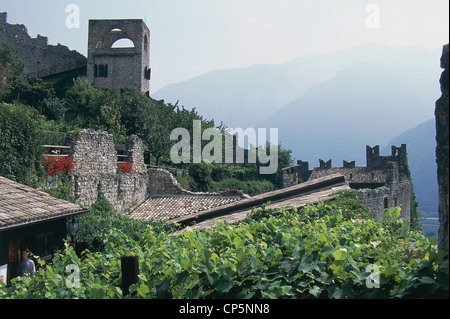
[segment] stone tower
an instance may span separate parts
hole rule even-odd
[[[87,77],[93,84],[96,88],[114,88],[123,89],[128,86],[132,87],[149,95],[150,91],[150,76],[149,57],[150,48],[149,44],[150,38],[150,31],[142,19],[115,19],[113,20],[89,20],[88,51]],[[127,39],[129,45],[117,47],[115,46],[123,39]]]

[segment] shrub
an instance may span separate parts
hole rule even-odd
[[[37,186],[38,180],[42,173],[40,161],[42,152],[41,144],[41,135],[38,129],[38,114],[33,108],[21,105],[15,105],[0,103],[0,157],[2,161],[0,168],[0,175],[26,185],[33,186]]]
[[[448,298],[448,260],[443,259],[434,243],[419,232],[405,230],[395,209],[391,210],[381,224],[372,219],[358,218],[359,212],[343,214],[341,209],[330,203],[320,203],[291,213],[282,210],[275,218],[268,215],[258,220],[248,219],[236,225],[219,222],[215,228],[202,231],[186,230],[179,235],[157,232],[152,226],[133,238],[116,228],[103,229],[103,252],[85,252],[81,258],[75,255],[72,247],[67,246],[65,251],[53,259],[52,264],[38,270],[32,278],[20,278],[13,281],[10,288],[0,287],[0,296],[11,298],[225,298],[324,298],[337,299],[360,298],[428,298],[433,297]],[[135,255],[139,260],[139,282],[130,287],[131,295],[123,296],[121,288],[120,256]],[[80,288],[66,288],[65,266],[76,263],[80,270]],[[100,200],[95,207],[110,210],[106,201]],[[268,212],[266,208],[261,208],[261,217]]]
[[[274,185],[270,181],[264,180],[253,180],[243,181],[233,178],[228,178],[215,183],[216,188],[221,191],[232,189],[238,189],[251,196],[255,196],[256,195],[274,190]]]

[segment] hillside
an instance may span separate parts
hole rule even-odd
[[[152,94],[155,99],[163,99],[169,103],[178,103],[188,108],[194,108],[206,118],[215,120],[217,126],[221,121],[229,127],[253,127],[268,123],[272,128],[281,123],[272,123],[272,115],[276,116],[276,112],[302,97],[309,89],[329,81],[341,71],[352,66],[364,64],[375,65],[376,69],[397,73],[400,78],[400,82],[406,81],[412,83],[414,95],[420,91],[423,95],[419,98],[427,101],[432,100],[430,105],[434,105],[434,101],[439,94],[439,88],[435,86],[440,73],[439,62],[440,49],[432,51],[417,47],[391,47],[380,45],[362,45],[345,50],[326,53],[309,54],[284,64],[274,65],[256,65],[244,68],[213,71],[198,77],[179,83],[171,84]],[[394,88],[382,79],[380,83],[380,90],[390,90],[395,94],[401,88]],[[340,86],[340,95],[347,95],[355,91],[351,86]],[[351,105],[349,108],[360,107],[360,105]],[[433,115],[431,110],[427,119]]]
[[[423,233],[430,237],[437,237],[438,230],[439,226],[438,209],[439,200],[438,195],[437,168],[435,150],[436,152],[436,137],[435,119],[431,119],[413,128],[406,131],[393,139],[381,152],[390,153],[390,145],[398,145],[402,143],[407,143],[408,160],[415,191],[416,199],[419,204],[418,209],[422,215]]]
[[[405,67],[404,73],[392,68],[384,68],[380,65],[360,64],[344,69],[326,83],[314,87],[309,90],[300,98],[282,108],[260,123],[259,127],[279,127],[279,139],[286,148],[293,150],[293,155],[299,159],[306,160],[315,165],[320,157],[325,160],[332,159],[335,166],[340,166],[343,160],[356,160],[358,164],[365,164],[365,145],[385,145],[394,137],[428,119],[433,118],[433,107],[431,90],[419,89],[432,80],[425,73],[421,74],[419,68],[414,69]]]
[[[408,130],[391,140],[389,144],[381,151],[386,153],[390,152],[390,145],[399,145],[402,143],[407,143],[408,160],[410,169],[419,206],[419,210],[423,212],[438,212],[438,194],[437,173],[436,158],[435,154],[436,142],[435,138],[436,134],[435,123],[435,119],[431,119],[413,128]]]

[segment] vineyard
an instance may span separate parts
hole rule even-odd
[[[0,298],[195,298],[409,298],[448,297],[448,260],[442,260],[434,242],[419,232],[408,231],[407,222],[401,218],[399,207],[387,211],[382,222],[377,222],[370,218],[362,208],[352,206],[351,201],[343,197],[334,203],[321,203],[292,212],[282,210],[275,212],[263,207],[254,211],[243,221],[237,224],[218,223],[215,228],[202,231],[195,231],[188,228],[178,236],[149,226],[138,238],[132,238],[119,229],[113,228],[102,236],[103,246],[102,251],[93,252],[86,250],[79,255],[68,242],[64,252],[54,257],[50,264],[39,261],[38,269],[32,277],[19,277],[13,280],[9,287],[0,286]],[[130,294],[124,296],[121,286],[121,273],[120,256],[137,256],[139,261],[139,282],[130,286]],[[71,267],[76,267],[79,272],[79,281],[73,283]]]

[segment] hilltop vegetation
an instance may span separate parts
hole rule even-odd
[[[170,150],[177,141],[170,140],[170,132],[176,128],[185,128],[193,137],[193,121],[200,120],[202,131],[214,127],[224,139],[227,127],[222,124],[216,127],[213,120],[204,119],[194,108],[189,110],[177,105],[155,100],[132,88],[103,90],[95,88],[88,80],[75,79],[72,86],[64,90],[52,84],[37,78],[22,78],[20,75],[23,65],[14,50],[6,44],[0,50],[0,129],[3,134],[0,146],[0,152],[8,161],[7,167],[0,167],[1,175],[31,186],[37,187],[45,173],[40,165],[41,145],[49,144],[63,145],[66,132],[71,131],[76,132],[86,128],[107,132],[113,135],[114,143],[123,143],[129,135],[136,134],[143,142],[144,146],[150,153],[150,165],[181,168],[193,173],[190,179],[180,181],[189,189],[195,191],[216,191],[228,186],[243,187],[242,191],[254,194],[282,187],[281,169],[291,164],[290,150],[283,149],[279,144],[279,163],[277,173],[269,175],[258,175],[259,159],[254,163],[247,162],[236,165],[215,165],[208,163],[192,164],[192,150],[190,163],[174,164],[170,158]],[[202,147],[211,141],[202,139]],[[231,179],[226,182],[218,183],[223,179]],[[236,182],[235,178],[240,179],[240,183]],[[25,166],[21,163],[30,163]]]

